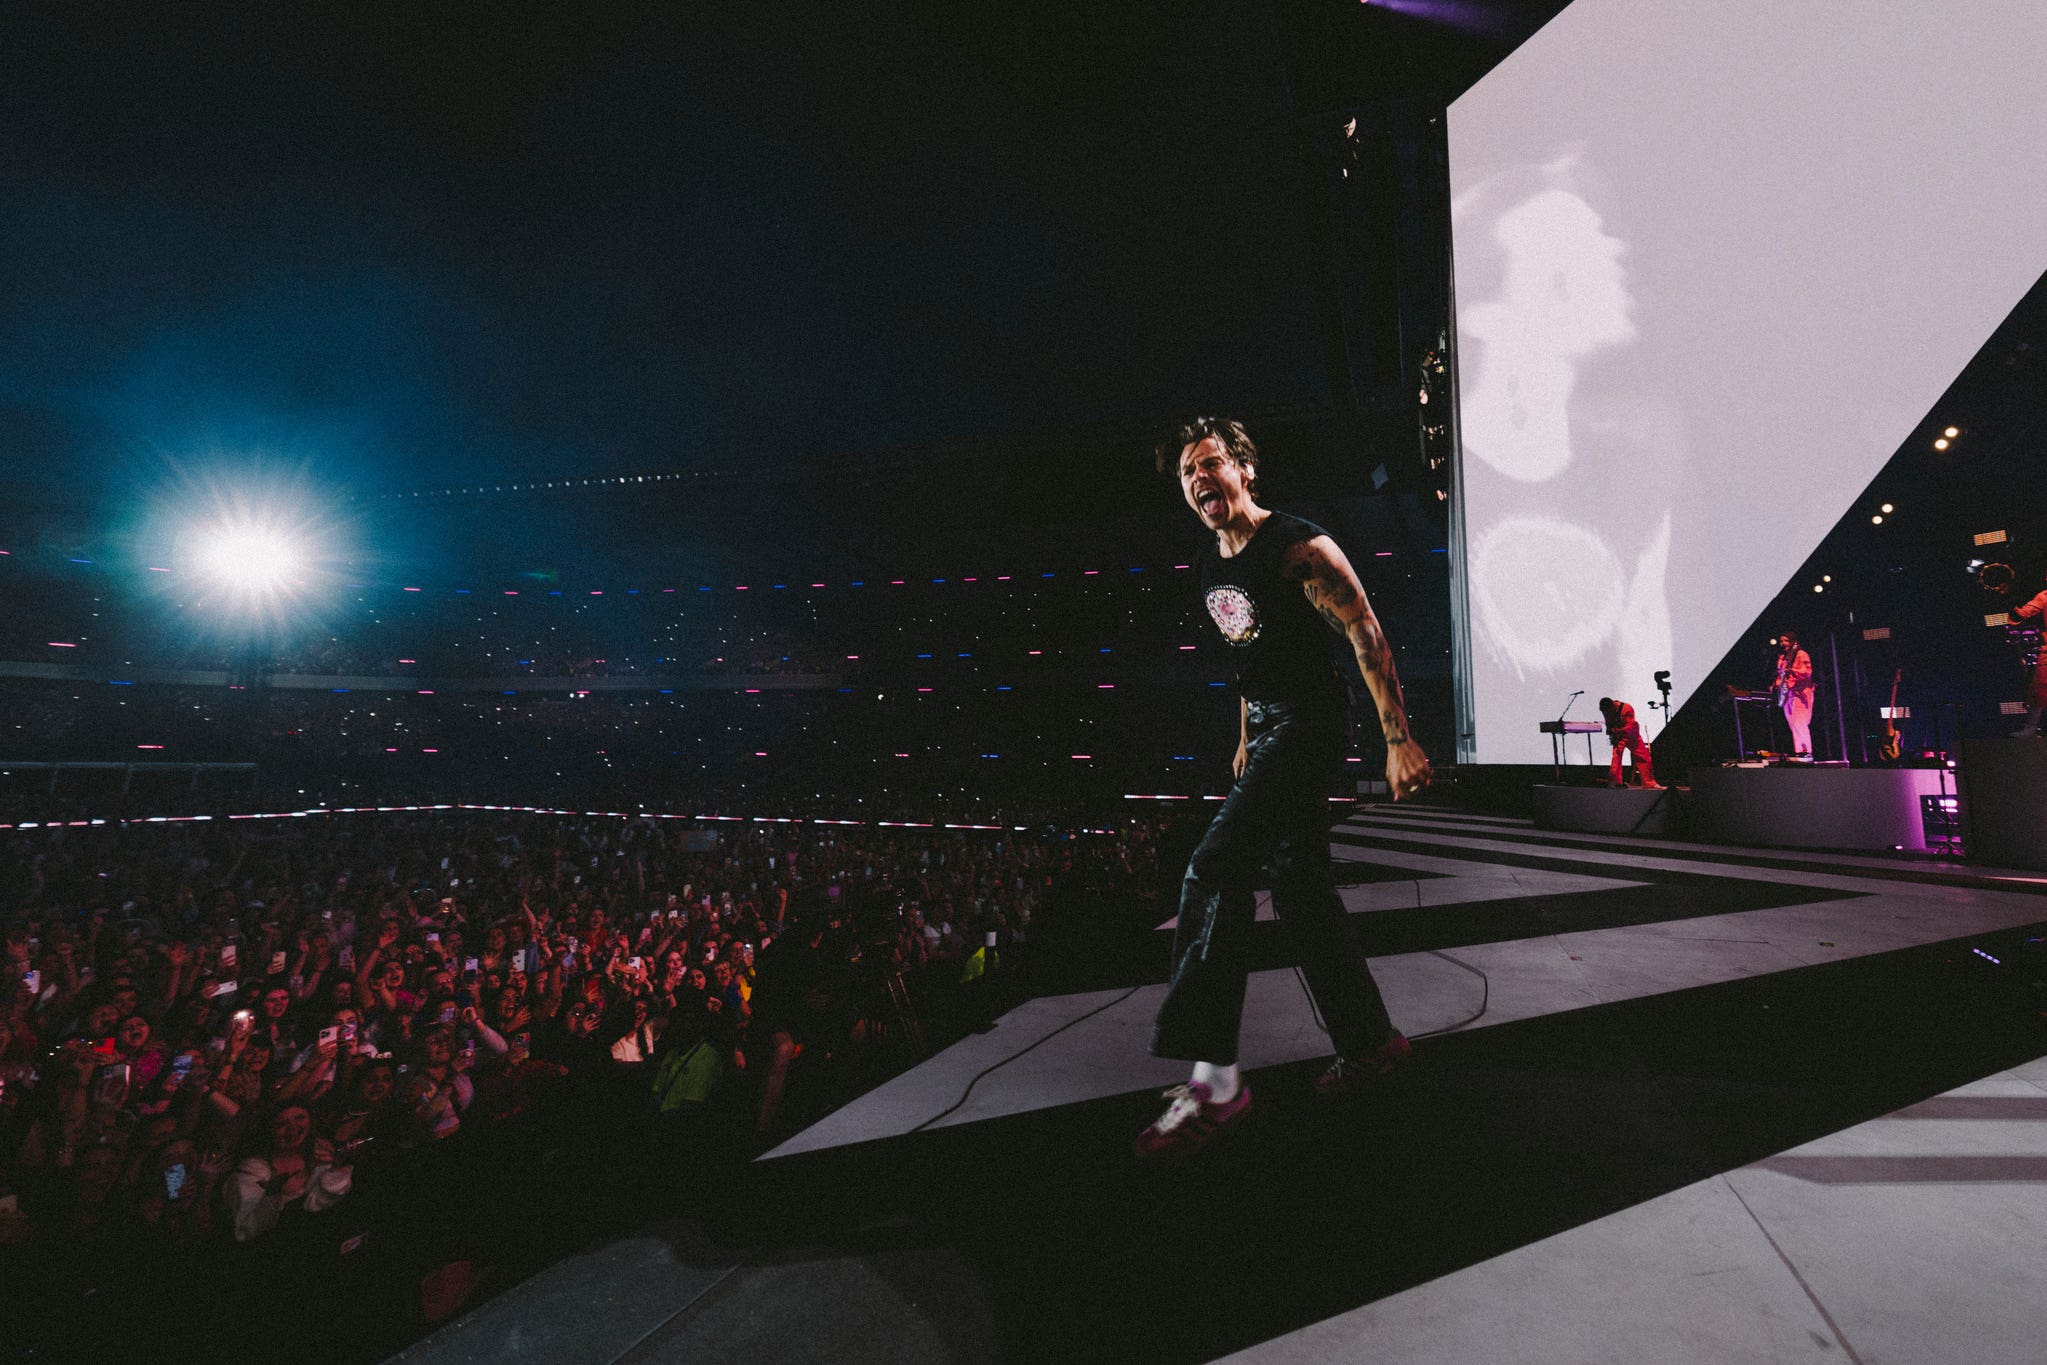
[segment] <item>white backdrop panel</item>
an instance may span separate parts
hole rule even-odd
[[[1535,729],[1583,687],[1573,718],[1591,718],[1593,698],[1648,699],[1654,669],[1672,668],[1681,704],[1834,525],[2047,264],[2047,4],[2039,0],[1785,4],[1780,0],[1577,0],[1450,108],[1449,122],[1477,757],[1481,762],[1546,762],[1550,745]],[[1755,683],[1767,684],[1768,651],[1758,637]]]

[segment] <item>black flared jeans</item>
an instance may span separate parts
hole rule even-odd
[[[1169,986],[1155,1023],[1151,1051],[1161,1057],[1232,1065],[1237,1056],[1255,910],[1255,891],[1269,870],[1273,906],[1294,963],[1300,967],[1339,1055],[1364,1058],[1384,1045],[1394,1030],[1333,883],[1328,837],[1330,821],[1327,793],[1348,752],[1347,721],[1341,709],[1247,702],[1248,761],[1188,862],[1183,884]]]

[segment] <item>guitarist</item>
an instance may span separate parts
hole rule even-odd
[[[1815,690],[1810,655],[1799,646],[1799,638],[1795,631],[1780,631],[1780,646],[1773,689],[1790,731],[1793,757],[1811,758],[1811,723]]]

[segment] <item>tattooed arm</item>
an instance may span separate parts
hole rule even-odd
[[[1387,750],[1387,781],[1396,800],[1419,791],[1431,779],[1429,762],[1411,735],[1390,644],[1341,548],[1325,534],[1294,545],[1285,560],[1287,573],[1301,581],[1306,597],[1332,629],[1349,642],[1372,697]]]

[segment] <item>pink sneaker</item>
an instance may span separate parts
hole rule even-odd
[[[1141,1158],[1161,1158],[1188,1154],[1208,1144],[1249,1112],[1252,1097],[1248,1085],[1241,1085],[1236,1096],[1227,1103],[1213,1103],[1209,1085],[1191,1082],[1164,1091],[1168,1106],[1164,1114],[1136,1136],[1134,1151]]]
[[[1397,1033],[1377,1051],[1360,1059],[1348,1059],[1338,1056],[1313,1085],[1317,1095],[1331,1097],[1365,1089],[1389,1076],[1412,1056],[1411,1042],[1403,1035]]]

